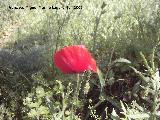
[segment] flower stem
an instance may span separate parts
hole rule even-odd
[[[78,102],[79,91],[80,87],[81,82],[80,84],[80,78],[78,73],[77,75],[77,81],[76,94],[76,106]]]
[[[156,88],[156,91],[153,97],[155,99],[153,99],[152,112],[152,120],[157,120],[157,116],[156,115],[157,111],[156,107],[157,109],[157,103],[158,93],[157,95],[158,92]]]
[[[74,115],[73,117],[75,110],[75,106],[79,105],[78,104],[78,99],[80,86],[81,83],[79,74],[77,74],[77,79],[76,83],[77,81],[76,89],[74,93],[73,99],[73,103],[71,108],[72,114],[72,120],[74,119]],[[74,105],[74,103],[75,103],[75,104]]]

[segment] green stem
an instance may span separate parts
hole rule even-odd
[[[77,81],[76,94],[76,106],[78,102],[79,91],[80,87],[80,78],[78,73],[77,75]]]
[[[75,104],[77,107],[78,103],[78,99],[80,86],[81,83],[79,74],[77,74],[77,82],[76,89],[74,93],[73,99],[73,103],[77,103]],[[72,111],[72,115],[71,119],[73,120],[74,116],[73,117],[75,109],[74,104],[72,104],[71,111]]]
[[[157,89],[154,95],[153,104],[152,111],[153,109],[152,116],[152,120],[157,120],[157,114],[156,116],[157,110],[156,111],[157,105],[157,100],[158,94],[156,93],[158,93]]]
[[[73,105],[72,103],[71,112],[71,120],[73,120],[73,116],[74,110],[73,109]]]
[[[63,106],[62,111],[62,120],[65,120],[65,111],[66,107],[64,97],[64,92],[62,95],[63,100],[62,101]]]

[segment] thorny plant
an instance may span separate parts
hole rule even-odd
[[[129,66],[140,78],[140,79],[134,86],[134,91],[138,92],[141,90],[143,90],[145,94],[142,97],[143,101],[144,99],[148,104],[147,104],[145,103],[140,106],[136,101],[132,101],[131,107],[121,101],[119,102],[114,99],[107,96],[106,95],[103,89],[106,84],[102,74],[99,69],[98,72],[98,74],[100,82],[100,90],[101,92],[100,97],[100,101],[95,105],[91,107],[89,107],[90,109],[86,117],[86,120],[88,119],[90,113],[93,116],[95,109],[98,106],[103,102],[106,101],[110,102],[114,107],[119,109],[122,112],[119,112],[125,116],[123,118],[119,116],[116,112],[114,108],[113,109],[111,116],[112,119],[133,120],[131,119],[142,120],[157,120],[159,117],[160,116],[159,112],[160,98],[159,100],[160,91],[159,93],[160,87],[160,81],[159,70],[155,62],[156,56],[155,58],[155,53],[157,48],[159,44],[155,47],[154,46],[151,56],[151,60],[149,61],[148,62],[144,54],[141,51],[140,54],[141,58],[144,64],[145,72],[141,72],[134,67],[133,66]],[[132,63],[126,59],[121,58],[117,60],[112,63],[119,62]],[[150,106],[148,109],[148,107],[147,105],[150,104]],[[98,119],[101,119],[96,116],[94,116]],[[106,113],[107,115],[107,110]]]
[[[149,115],[150,113],[150,119],[153,120],[158,120],[156,119],[160,116],[158,111],[160,103],[160,98],[159,100],[160,91],[159,93],[160,87],[160,81],[159,70],[156,64],[155,63],[155,52],[157,48],[157,47],[159,44],[153,49],[151,57],[151,60],[148,62],[144,54],[141,51],[140,54],[144,64],[145,69],[146,67],[145,73],[143,73],[139,71],[135,68],[131,66],[130,66],[134,71],[134,72],[138,74],[141,79],[140,84],[140,88],[144,90],[145,90],[145,96],[144,94],[143,99],[147,101],[149,104],[150,102],[151,108],[148,112]]]

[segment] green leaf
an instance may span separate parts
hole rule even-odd
[[[41,97],[40,98],[45,96],[45,92],[43,88],[40,86],[39,85],[36,89],[36,91],[37,97]]]
[[[124,63],[131,64],[131,61],[128,60],[124,58],[120,58],[116,60],[115,59],[114,63]]]
[[[143,61],[145,66],[151,75],[153,72],[153,71],[151,67],[149,65],[145,56],[141,51],[140,54],[140,55]]]
[[[140,79],[144,80],[147,84],[149,81],[148,77],[146,77],[139,71],[135,68],[131,66],[129,67],[132,68],[136,74],[137,74],[142,78]]]
[[[140,119],[149,118],[151,116],[149,114],[145,113],[140,113],[142,114],[137,113],[137,114],[128,115],[129,118],[133,119],[137,120],[135,119]]]
[[[101,88],[101,93],[105,85],[105,81],[101,72],[98,68],[97,71],[100,82]]]
[[[124,115],[126,115],[127,111],[122,101],[120,101],[123,112]]]
[[[113,110],[111,114],[111,118],[115,120],[119,120],[119,117],[116,112],[114,108],[113,109]]]

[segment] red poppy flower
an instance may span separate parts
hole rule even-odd
[[[96,62],[92,57],[90,53],[87,48],[83,45],[74,45],[72,46],[68,46],[61,49],[54,54],[54,62],[57,68],[58,68],[64,73],[79,73],[83,72],[87,70],[90,70],[95,72],[97,71]]]

